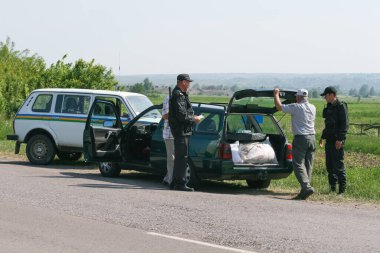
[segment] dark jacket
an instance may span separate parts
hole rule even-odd
[[[334,104],[328,103],[326,108],[324,108],[323,113],[323,118],[325,118],[325,128],[322,133],[322,139],[325,139],[329,141],[337,141],[335,140],[343,141],[346,139],[346,135],[349,127],[348,114],[347,108],[344,103],[340,102],[338,98]]]
[[[171,129],[173,136],[191,135],[193,129],[194,121],[193,117],[194,113],[192,106],[187,93],[182,91],[177,85],[173,90],[171,97],[169,101],[169,125]]]

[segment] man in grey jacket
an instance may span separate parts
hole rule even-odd
[[[314,193],[314,188],[310,185],[313,166],[313,159],[316,146],[314,122],[315,123],[316,107],[308,102],[308,91],[305,89],[299,89],[296,94],[296,102],[288,105],[282,104],[280,100],[280,91],[277,87],[274,91],[274,102],[278,111],[282,111],[291,115],[292,127],[292,131],[294,136],[293,143],[293,170],[301,186],[301,192],[293,199],[300,199],[305,200]]]

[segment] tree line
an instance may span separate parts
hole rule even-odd
[[[16,50],[14,41],[13,43],[8,37],[5,42],[0,42],[0,110],[5,116],[9,117],[15,114],[25,99],[31,91],[41,88],[78,88],[101,89],[115,90],[117,86],[117,82],[112,71],[104,66],[95,63],[95,60],[87,61],[80,59],[72,63],[66,63],[67,54],[56,62],[48,66],[43,58],[36,54],[32,54],[27,50]]]

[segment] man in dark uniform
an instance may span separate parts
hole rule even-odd
[[[329,86],[325,88],[324,92],[320,95],[325,98],[327,105],[323,111],[323,118],[325,118],[325,129],[323,130],[320,142],[320,146],[323,147],[324,140],[326,140],[325,148],[326,162],[326,166],[328,173],[328,178],[331,191],[336,192],[336,184],[338,181],[339,187],[339,195],[345,192],[347,183],[346,174],[344,163],[344,145],[349,125],[347,108],[346,104],[339,101],[336,95],[337,91],[334,87]]]
[[[195,116],[191,103],[188,97],[187,91],[192,81],[188,74],[181,74],[177,76],[177,86],[173,89],[169,103],[169,124],[174,140],[174,158],[173,185],[173,189],[184,191],[193,191],[194,189],[187,186],[186,174],[187,164],[189,138],[192,133],[194,123],[198,123],[200,120],[199,116]]]

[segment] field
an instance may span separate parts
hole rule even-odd
[[[380,137],[375,129],[364,131],[364,134],[360,134],[360,127],[356,126],[350,126],[345,148],[346,154],[345,159],[348,178],[348,184],[347,191],[343,197],[329,193],[327,178],[327,174],[324,164],[324,150],[318,146],[316,152],[312,183],[317,192],[311,198],[312,200],[329,201],[358,201],[380,203]],[[347,98],[341,99],[348,103],[350,123],[357,123],[380,124],[380,99],[362,99],[359,101],[355,98]],[[0,137],[0,155],[13,153],[14,147],[14,142],[6,141],[6,134],[12,133],[12,121],[1,116]],[[269,191],[298,193],[299,189],[299,185],[293,173],[291,176],[286,179],[272,181]],[[316,130],[318,140],[324,125],[322,115],[322,111],[326,101],[319,99],[312,99],[311,101],[317,108]],[[221,96],[190,96],[192,102],[201,102],[228,103],[230,98]],[[290,117],[280,112],[276,114],[276,118],[280,119],[280,124],[285,131],[289,139],[292,140]],[[158,104],[162,102],[163,95],[159,96],[151,97],[153,103]],[[245,186],[245,181],[231,181],[230,184],[235,184]],[[25,145],[22,145],[21,154],[25,154]]]

